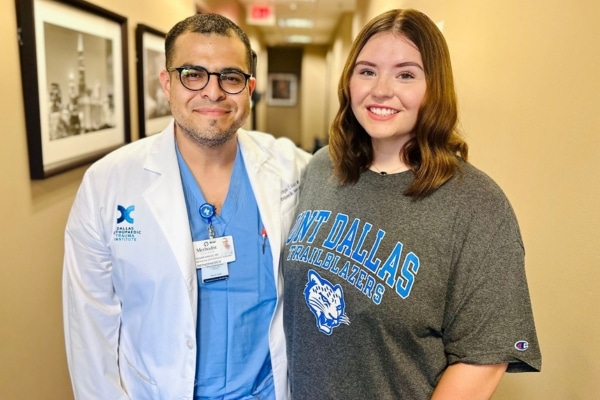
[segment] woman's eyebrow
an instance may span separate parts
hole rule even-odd
[[[394,66],[394,67],[399,68],[405,67],[412,66],[416,67],[422,70],[424,70],[424,69],[419,63],[410,61],[399,63]],[[378,66],[376,64],[368,61],[357,61],[355,65],[355,66],[362,65],[373,67],[374,67]]]

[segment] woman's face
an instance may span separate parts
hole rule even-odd
[[[358,55],[350,80],[349,86],[352,110],[358,121],[371,137],[372,141],[381,141],[397,147],[405,144],[412,136],[419,110],[426,93],[426,83],[424,67],[419,50],[408,38],[389,32],[383,32],[375,35],[369,39]]]

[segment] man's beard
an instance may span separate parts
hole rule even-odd
[[[195,143],[203,147],[213,148],[214,149],[222,146],[234,137],[237,131],[243,124],[238,121],[225,130],[218,130],[216,121],[212,121],[211,125],[208,129],[203,131],[185,126],[181,125],[178,121],[177,124],[184,134]]]

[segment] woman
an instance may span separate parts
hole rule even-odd
[[[541,363],[524,268],[524,249],[514,212],[500,188],[486,175],[467,162],[467,145],[457,133],[457,104],[448,49],[442,34],[428,17],[415,10],[391,10],[369,21],[354,41],[339,84],[340,108],[330,130],[329,146],[316,153],[309,165],[302,186],[296,223],[288,237],[284,255],[285,303],[284,322],[293,399],[489,399],[505,372],[540,371]]]

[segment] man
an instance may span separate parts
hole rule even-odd
[[[67,355],[76,399],[285,399],[288,395],[285,347],[282,323],[280,252],[291,223],[302,171],[310,156],[294,146],[291,141],[240,129],[248,115],[256,78],[251,76],[252,52],[247,36],[233,23],[220,15],[199,14],[177,23],[165,37],[166,69],[160,73],[160,82],[170,104],[174,122],[161,133],[125,146],[100,160],[87,171],[72,208],[66,228],[63,291]],[[226,238],[234,251],[224,251],[221,238]]]

